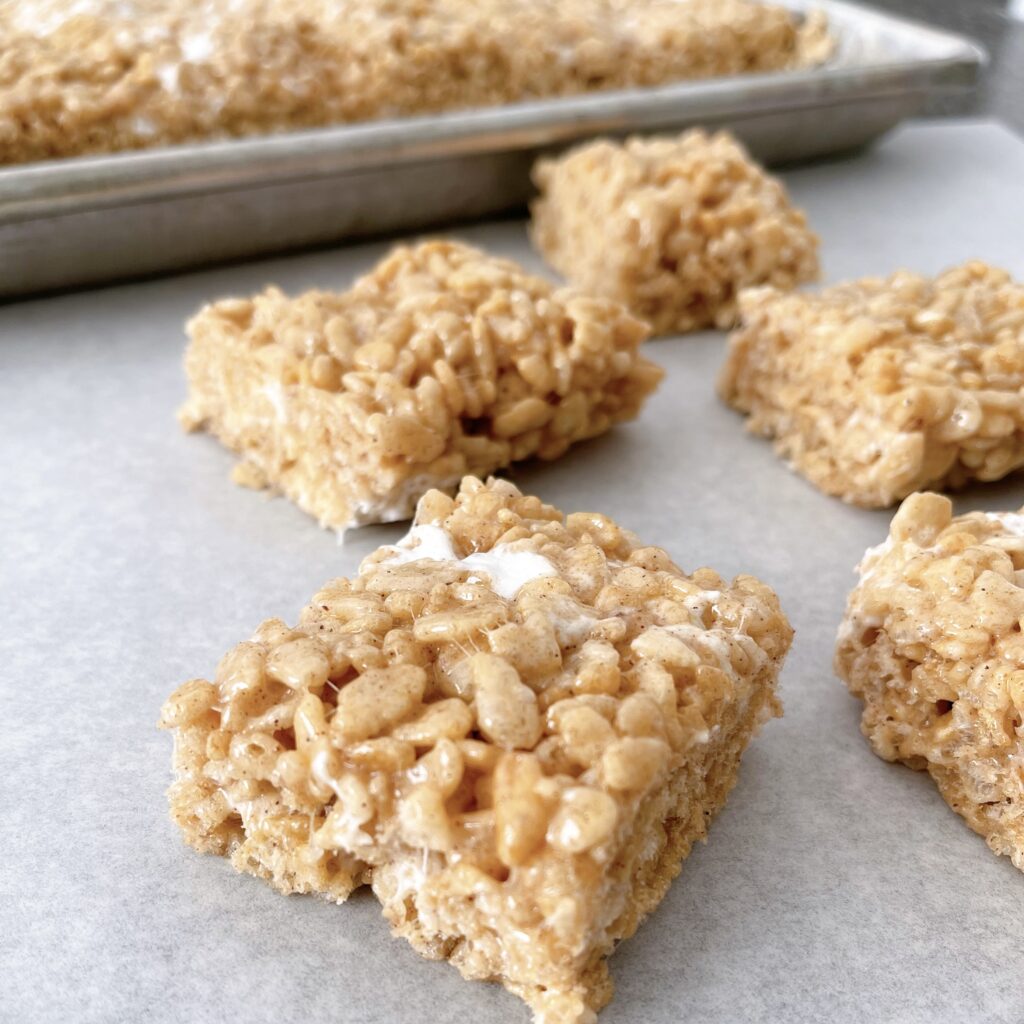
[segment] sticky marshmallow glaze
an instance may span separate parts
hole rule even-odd
[[[546,558],[533,552],[513,549],[507,545],[499,545],[490,551],[473,553],[461,559],[455,552],[450,535],[434,524],[415,525],[393,550],[394,554],[378,564],[404,564],[423,560],[455,565],[473,574],[478,574],[486,577],[495,593],[508,600],[514,599],[522,586],[535,579],[557,575],[555,568]]]

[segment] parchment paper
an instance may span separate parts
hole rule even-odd
[[[171,740],[154,729],[161,701],[182,680],[211,674],[220,655],[268,616],[293,620],[321,581],[354,571],[361,557],[405,527],[369,528],[349,534],[343,546],[290,504],[238,488],[227,480],[233,459],[210,438],[183,435],[173,417],[183,394],[183,322],[203,301],[276,282],[288,290],[344,286],[388,248],[380,243],[7,306],[0,310],[0,606],[3,650],[0,665],[0,1019],[15,1022],[389,1022],[527,1022],[524,1005],[495,986],[464,982],[450,966],[424,961],[390,935],[372,895],[358,895],[342,908],[308,897],[287,897],[185,847],[165,811]],[[601,1022],[1024,1022],[1024,876],[993,854],[942,802],[928,777],[874,758],[860,735],[858,706],[831,674],[832,642],[858,555],[883,537],[890,514],[860,511],[824,496],[786,469],[712,393],[724,336],[712,333],[652,343],[650,353],[670,374],[638,422],[576,449],[559,462],[518,467],[513,480],[566,510],[601,510],[668,551],[688,570],[707,563],[725,574],[753,572],[776,587],[798,633],[782,679],[786,718],[770,724],[745,755],[739,787],[655,915],[612,958],[618,993]],[[994,125],[912,126],[866,155],[789,172],[785,180],[823,238],[826,280],[911,267],[928,272],[977,256],[1024,275],[1024,143]],[[519,221],[460,229],[455,234],[540,269]],[[1024,501],[1021,477],[959,495],[958,508],[1017,509]]]

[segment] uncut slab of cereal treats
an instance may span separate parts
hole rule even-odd
[[[453,489],[464,474],[483,476],[524,457],[557,458],[575,442],[601,434],[615,423],[634,418],[662,377],[662,370],[638,353],[648,329],[616,303],[553,287],[514,264],[459,243],[436,241],[398,248],[345,293],[311,291],[292,299],[272,287],[251,299],[229,299],[207,306],[187,325],[191,338],[185,361],[190,391],[180,417],[188,429],[207,429],[244,459],[234,474],[239,483],[277,488],[325,525],[340,530],[367,523],[408,519],[418,498],[430,488]]]
[[[1015,866],[1024,871],[1024,525],[1024,513],[972,513],[954,518],[948,498],[925,492],[908,497],[895,516],[887,542],[867,552],[859,567],[860,581],[850,597],[837,642],[836,671],[852,692],[864,701],[862,729],[878,756],[930,772],[946,802],[999,854],[1009,856]]]
[[[527,1001],[542,1024],[588,1023],[612,994],[605,958],[661,900],[680,865],[736,781],[741,754],[759,725],[780,711],[774,686],[793,634],[771,588],[747,575],[728,583],[707,568],[686,576],[668,557],[597,513],[565,515],[507,483],[466,478],[455,501],[435,490],[421,499],[413,529],[403,541],[369,555],[355,579],[335,579],[316,594],[294,628],[272,619],[223,658],[212,681],[192,680],[171,695],[161,723],[174,731],[176,781],[169,792],[173,817],[195,849],[229,856],[237,869],[263,877],[282,892],[313,892],[340,903],[359,885],[371,884],[393,929],[426,957],[451,960],[466,978],[498,981]]]
[[[755,164],[736,140],[724,132],[710,136],[696,129],[676,138],[631,138],[625,142],[595,141],[558,158],[539,161],[533,174],[541,195],[533,205],[532,237],[536,246],[552,266],[579,287],[623,302],[659,334],[732,326],[736,318],[736,297],[742,287],[770,284],[784,290],[818,277],[818,240],[808,227],[804,213],[792,206],[782,184]]]
[[[810,67],[825,60],[834,45],[823,16],[812,11],[801,17],[785,6],[738,0],[484,0],[130,0],[4,0],[0,5],[0,164],[388,118],[714,76]]]
[[[1024,465],[1024,289],[1004,271],[972,261],[931,279],[902,271],[886,279],[870,278],[830,288],[819,294],[782,294],[772,289],[754,289],[741,296],[742,325],[731,338],[728,358],[718,385],[723,399],[749,416],[747,429],[774,440],[777,453],[823,491],[864,507],[885,507],[919,489],[957,487],[971,480],[996,481]]]

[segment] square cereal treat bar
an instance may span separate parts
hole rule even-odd
[[[973,261],[931,279],[905,272],[836,286],[817,294],[783,294],[771,289],[752,290],[741,297],[742,325],[730,340],[729,354],[719,382],[722,398],[749,416],[748,429],[774,440],[777,453],[822,490],[858,505],[883,508],[919,489],[957,487],[970,480],[994,481],[1024,465],[1024,289],[1003,271]]]
[[[291,300],[273,287],[252,299],[230,299],[206,307],[189,323],[191,342],[185,359],[191,394],[180,416],[187,428],[207,428],[245,460],[236,471],[237,482],[277,487],[326,526],[337,528],[410,518],[417,499],[430,488],[454,488],[464,474],[484,475],[525,457],[557,458],[573,443],[599,434],[617,422],[634,418],[663,373],[638,352],[647,328],[615,303],[558,289],[509,262],[457,243],[435,241],[398,249],[344,293],[309,292]]]
[[[793,634],[771,589],[749,575],[728,584],[708,568],[686,576],[659,548],[647,547],[601,514],[564,515],[503,481],[466,479],[455,501],[436,490],[423,496],[409,537],[366,558],[356,578],[331,581],[314,597],[294,629],[272,619],[223,658],[212,681],[192,680],[171,695],[161,723],[174,731],[176,781],[169,792],[173,816],[194,848],[229,856],[237,869],[263,877],[283,892],[313,892],[340,903],[359,885],[371,884],[394,930],[428,958],[449,958],[467,978],[498,980],[529,1003],[543,1024],[587,1023],[612,994],[604,958],[661,900],[685,857],[735,783],[741,754],[760,724],[780,712],[774,685]]]
[[[791,205],[782,184],[758,167],[731,135],[692,130],[676,138],[632,138],[623,143],[594,141],[556,159],[541,159],[533,174],[541,195],[533,204],[532,234],[536,246],[552,266],[581,288],[622,302],[660,334],[683,332],[712,326],[729,327],[736,321],[736,294],[747,285],[770,284],[786,290],[818,274],[818,239],[808,228],[804,214]]]
[[[947,802],[999,854],[1007,855],[1024,871],[1024,523],[1024,513],[972,513],[954,518],[948,498],[925,492],[907,498],[895,516],[886,543],[867,551],[859,567],[860,581],[850,596],[837,644],[836,671],[854,695],[865,701],[861,728],[879,757],[929,771]]]
[[[363,121],[694,78],[805,67],[823,61],[833,46],[823,15],[800,17],[783,5],[734,0],[484,0],[136,0],[4,0],[0,5],[0,164],[228,136],[243,136],[336,123]]]

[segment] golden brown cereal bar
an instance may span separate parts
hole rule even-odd
[[[774,440],[777,453],[822,490],[864,507],[884,507],[918,489],[957,487],[970,480],[995,481],[1024,465],[1024,288],[1003,271],[973,261],[931,279],[906,272],[839,285],[818,294],[782,294],[772,289],[753,290],[741,296],[742,325],[730,340],[729,356],[719,381],[724,400],[749,416],[748,429]]]
[[[694,130],[672,138],[632,138],[623,143],[596,140],[555,159],[540,160],[533,174],[541,193],[533,206],[532,239],[548,262],[579,288],[618,299],[661,334],[734,325],[738,290],[751,285],[770,284],[786,289],[818,276],[817,237],[809,230],[803,213],[792,206],[781,183],[761,170],[731,136]]]
[[[997,853],[1009,856],[1016,867],[1024,871],[1024,526],[1024,513],[974,513],[953,518],[950,500],[932,492],[909,496],[895,515],[887,542],[867,552],[859,567],[860,582],[850,596],[836,651],[836,671],[853,693],[864,701],[862,729],[878,756],[929,772],[947,802]]]
[[[469,107],[483,107],[528,99],[731,74],[799,68],[822,61],[832,48],[822,16],[799,19],[785,7],[735,0],[465,0],[105,0],[5,0],[0,11],[0,164],[221,137],[239,136]]]
[[[252,299],[226,299],[205,308],[188,324],[192,340],[185,359],[191,394],[181,414],[186,427],[208,429],[245,459],[235,476],[240,483],[276,486],[325,525],[336,528],[409,518],[418,498],[431,487],[454,488],[464,474],[484,475],[525,457],[557,458],[574,442],[603,433],[614,423],[634,418],[663,373],[637,351],[647,329],[615,303],[556,288],[515,265],[456,242],[428,242],[398,249],[344,293],[309,292],[291,300],[273,287]]]
[[[498,980],[527,1001],[543,1024],[587,1023],[612,994],[604,958],[660,902],[683,860],[735,783],[741,754],[758,726],[781,710],[773,691],[792,633],[772,590],[749,575],[727,583],[708,568],[686,575],[667,556],[596,512],[565,515],[503,481],[465,479],[456,500],[434,490],[421,499],[413,529],[396,547],[382,547],[365,559],[356,578],[332,580],[313,598],[294,629],[271,619],[223,658],[212,681],[193,679],[170,696],[160,720],[176,734],[171,814],[196,849],[229,856],[236,868],[265,878],[283,892],[314,892],[340,902],[361,884],[371,884],[394,930],[428,958],[449,958],[467,978]]]

